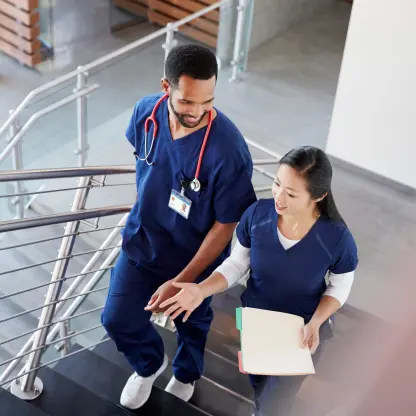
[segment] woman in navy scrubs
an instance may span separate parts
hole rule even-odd
[[[358,261],[356,244],[347,226],[338,211],[331,191],[332,167],[325,153],[320,149],[305,146],[292,150],[282,158],[272,187],[273,199],[258,200],[246,210],[237,228],[237,242],[230,257],[219,266],[208,279],[198,284],[174,284],[182,291],[161,305],[170,307],[165,313],[175,318],[184,313],[184,320],[188,319],[194,309],[205,299],[234,285],[250,271],[247,287],[241,298],[243,306],[290,313],[303,317],[305,321],[303,344],[309,347],[316,361],[320,337],[324,339],[328,320],[344,303],[349,295]],[[256,416],[289,415],[290,405],[304,380],[302,376],[279,377],[250,375],[250,380],[255,392]]]

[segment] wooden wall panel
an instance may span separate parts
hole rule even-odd
[[[115,5],[139,16],[147,15],[149,21],[157,24],[163,26],[170,22],[175,22],[188,16],[208,6],[217,2],[217,0],[112,0]],[[198,41],[214,48],[216,48],[220,15],[219,10],[215,10],[194,20],[188,24],[179,28],[179,31]]]
[[[36,39],[32,41],[25,39],[18,35],[0,26],[0,38],[10,44],[17,48],[22,50],[30,54],[33,54],[41,48],[41,44],[39,40]]]
[[[207,6],[214,4],[218,2],[218,0],[198,0],[199,3],[203,3],[206,7]]]
[[[182,19],[192,14],[176,6],[160,0],[149,0],[149,7],[153,10],[160,12],[165,15],[169,17],[173,17],[175,21]],[[189,25],[202,30],[212,35],[216,36],[218,31],[218,25],[202,17],[193,20]]]
[[[39,0],[7,0],[8,2],[13,4],[17,6],[17,7],[26,11],[30,11],[38,8],[39,6]]]
[[[39,7],[39,0],[0,0],[0,50],[10,56],[18,60],[22,63],[28,66],[34,66],[41,62],[41,44],[38,38],[40,34],[39,22],[40,16],[36,9]]]
[[[167,0],[172,4],[178,6],[183,9],[189,12],[194,13],[199,11],[207,6],[197,1],[191,0]],[[204,18],[211,20],[218,23],[219,21],[219,10],[216,10],[204,15]]]
[[[0,0],[0,12],[9,16],[10,17],[15,19],[27,26],[32,26],[36,25],[39,21],[39,13],[37,12],[21,10],[20,8],[13,4],[7,2],[3,0]]]
[[[216,47],[217,41],[216,37],[213,36],[199,30],[193,28],[192,26],[187,25],[179,27],[179,31],[194,39],[198,41],[214,48]],[[162,14],[151,10],[148,12],[149,16],[149,20],[160,25],[164,26],[168,23],[174,21],[174,19],[168,17]]]
[[[37,38],[40,34],[40,29],[38,25],[37,26],[29,27],[21,24],[15,20],[5,15],[0,13],[0,26],[2,26],[9,30],[18,34],[24,38],[30,40]]]
[[[26,65],[32,67],[40,63],[42,59],[40,53],[28,54],[18,49],[12,45],[0,39],[0,50],[12,57],[16,59]]]

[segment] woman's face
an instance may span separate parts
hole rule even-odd
[[[272,191],[275,203],[275,209],[279,215],[294,215],[301,214],[308,210],[314,209],[315,204],[310,195],[307,189],[307,184],[304,178],[294,169],[287,165],[283,164],[279,166],[276,177],[273,184]]]

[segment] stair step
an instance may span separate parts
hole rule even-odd
[[[30,402],[35,406],[51,416],[57,415],[64,416],[125,416],[126,412],[121,408],[102,398],[66,377],[47,367],[44,367],[39,371],[38,376],[42,380],[44,387],[43,393],[36,399]],[[80,361],[74,365],[74,370],[83,370],[83,363]],[[98,375],[94,373],[94,378]]]
[[[227,384],[233,386],[229,392],[225,386],[219,386],[219,383],[205,377],[201,378],[196,384],[195,393],[191,401],[192,404],[210,414],[217,416],[251,416],[253,412],[253,404],[250,399],[251,391],[246,397],[235,392],[235,387],[241,386],[241,381],[249,382],[239,377],[246,377],[238,372],[238,367],[234,370],[230,370],[232,375]],[[130,374],[133,370],[123,355],[117,351],[116,347],[112,340],[99,345],[94,350],[94,352],[122,368]],[[168,369],[156,380],[155,385],[161,389],[165,388],[172,375],[171,364]],[[165,347],[167,355],[172,358],[172,345],[175,341],[175,333],[169,333],[166,337],[170,337],[168,344],[165,341]],[[219,361],[217,365],[219,369],[223,364]],[[214,375],[216,366],[212,366],[212,372]],[[234,379],[236,371],[239,374],[236,376],[237,384]],[[206,360],[209,353],[205,353]],[[207,369],[204,373],[207,374]]]
[[[35,407],[29,402],[20,399],[13,395],[9,392],[1,388],[0,389],[0,404],[1,414],[5,416],[48,416],[43,411]]]
[[[112,363],[111,360],[107,360],[101,356],[91,351],[85,350],[78,354],[66,358],[58,363],[55,368],[55,371],[64,375],[80,386],[102,398],[108,400],[113,403],[119,403],[120,394],[131,372]],[[152,389],[152,393],[147,403],[141,408],[135,411],[123,409],[126,414],[161,416],[197,416],[204,415],[204,413],[192,406],[161,390],[156,387]],[[90,412],[91,416],[99,413]],[[72,413],[78,416],[77,412]]]
[[[205,352],[204,376],[210,380],[246,398],[251,399],[252,393],[252,389],[248,381],[248,377],[240,372],[237,363],[222,357],[221,355],[212,352],[208,348]],[[176,334],[157,325],[156,328],[163,340],[166,353],[171,360],[175,356],[177,349]],[[210,334],[211,343],[214,343],[215,334]]]
[[[207,346],[210,349],[214,352],[236,363],[238,362],[238,352],[241,347],[240,336],[240,332],[236,327],[236,323],[235,318],[218,309],[214,308],[214,318],[212,323],[210,332],[208,337]]]
[[[241,285],[237,285],[223,292],[217,294],[213,297],[212,301],[211,306],[224,312],[233,317],[235,317],[235,309],[241,306],[240,296],[245,291],[245,287]]]

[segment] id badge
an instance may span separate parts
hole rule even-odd
[[[173,189],[171,193],[171,194],[168,206],[176,212],[185,218],[188,219],[192,203],[192,201],[191,200],[187,198],[179,192]]]

